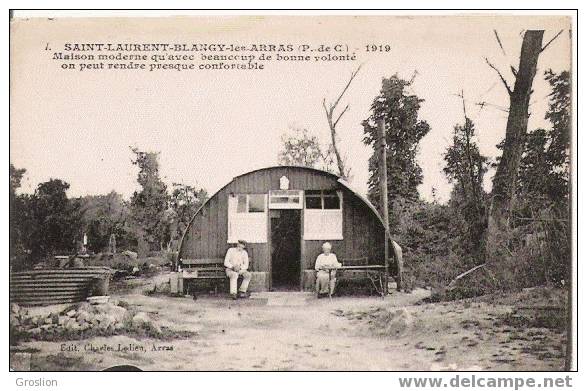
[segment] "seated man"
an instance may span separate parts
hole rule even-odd
[[[332,293],[333,294],[336,280],[336,270],[332,271],[332,276],[329,287],[329,269],[342,267],[340,263],[339,263],[335,254],[331,252],[332,247],[329,242],[325,242],[322,246],[323,253],[316,258],[315,269],[317,272],[316,289],[318,293],[318,299]]]
[[[237,297],[244,298],[248,297],[247,291],[249,283],[251,279],[251,274],[248,270],[249,262],[248,254],[246,251],[246,242],[243,240],[238,240],[236,247],[229,248],[225,256],[224,265],[226,268],[226,273],[230,281],[230,294],[234,301]],[[237,282],[239,275],[244,277],[237,295]]]

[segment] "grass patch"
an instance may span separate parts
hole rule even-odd
[[[566,311],[554,311],[532,310],[530,311],[524,311],[524,313],[520,313],[516,312],[500,316],[496,322],[495,326],[509,326],[518,329],[526,330],[530,328],[545,328],[561,332],[566,329],[567,318],[564,313]]]
[[[77,356],[73,357],[68,356],[63,353],[57,353],[59,354],[45,356],[41,355],[32,355],[30,366],[31,371],[81,371],[90,370],[82,357]]]
[[[138,327],[124,327],[120,329],[112,329],[114,328],[102,329],[92,328],[84,330],[68,330],[60,328],[50,329],[39,335],[32,335],[26,331],[10,330],[10,337],[11,345],[15,345],[21,342],[40,341],[58,342],[80,340],[98,337],[121,336],[126,336],[138,339],[155,339],[163,341],[169,341],[177,339],[188,339],[198,336],[198,333],[185,330],[175,330],[167,327],[163,327],[157,329],[149,324],[145,324]]]

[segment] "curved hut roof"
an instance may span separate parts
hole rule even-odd
[[[302,166],[267,166],[269,167],[260,168],[234,177],[232,180],[222,187],[206,200],[191,218],[183,233],[180,244],[178,254],[181,255],[185,239],[186,234],[191,227],[196,217],[207,204],[212,199],[229,185],[239,178],[263,171],[276,169],[293,168],[310,172],[316,174],[331,177],[344,188],[359,198],[372,212],[375,217],[381,224],[384,228],[384,221],[373,204],[364,196],[351,187],[351,185],[339,176],[330,172],[314,168]]]

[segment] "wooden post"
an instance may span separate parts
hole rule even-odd
[[[304,211],[303,208],[300,212],[300,256],[300,291],[303,292],[304,290],[304,278],[305,274],[306,254],[306,246],[303,234],[304,234]]]
[[[387,175],[387,157],[385,133],[385,124],[384,119],[379,119],[378,124],[381,153],[380,165],[379,169],[380,173],[381,201],[382,210],[385,232],[385,265],[386,281],[388,280],[389,272],[389,244],[390,239],[389,222],[388,202]],[[383,290],[386,295],[388,290],[388,289],[387,282]]]

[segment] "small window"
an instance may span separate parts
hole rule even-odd
[[[237,212],[238,213],[246,213],[247,211],[247,195],[238,195]]]
[[[302,209],[303,205],[302,201],[303,191],[299,190],[269,190],[269,209]]]
[[[328,190],[322,191],[310,190],[306,192],[306,209],[322,209],[337,210],[341,209],[341,205],[340,196],[337,191],[332,191]]]
[[[290,202],[290,198],[286,197],[271,197],[271,203],[278,203],[276,204],[288,203]]]
[[[251,194],[253,195],[249,195],[249,201],[248,212],[250,213],[254,213],[265,212],[265,195],[261,194]]]
[[[271,197],[270,200],[271,204],[296,204],[296,205],[300,203],[300,197]]]
[[[306,209],[322,209],[322,200],[320,195],[314,195],[306,194]]]
[[[338,196],[339,195],[335,193],[332,195],[325,195],[324,198],[324,209],[340,209],[340,200]]]

